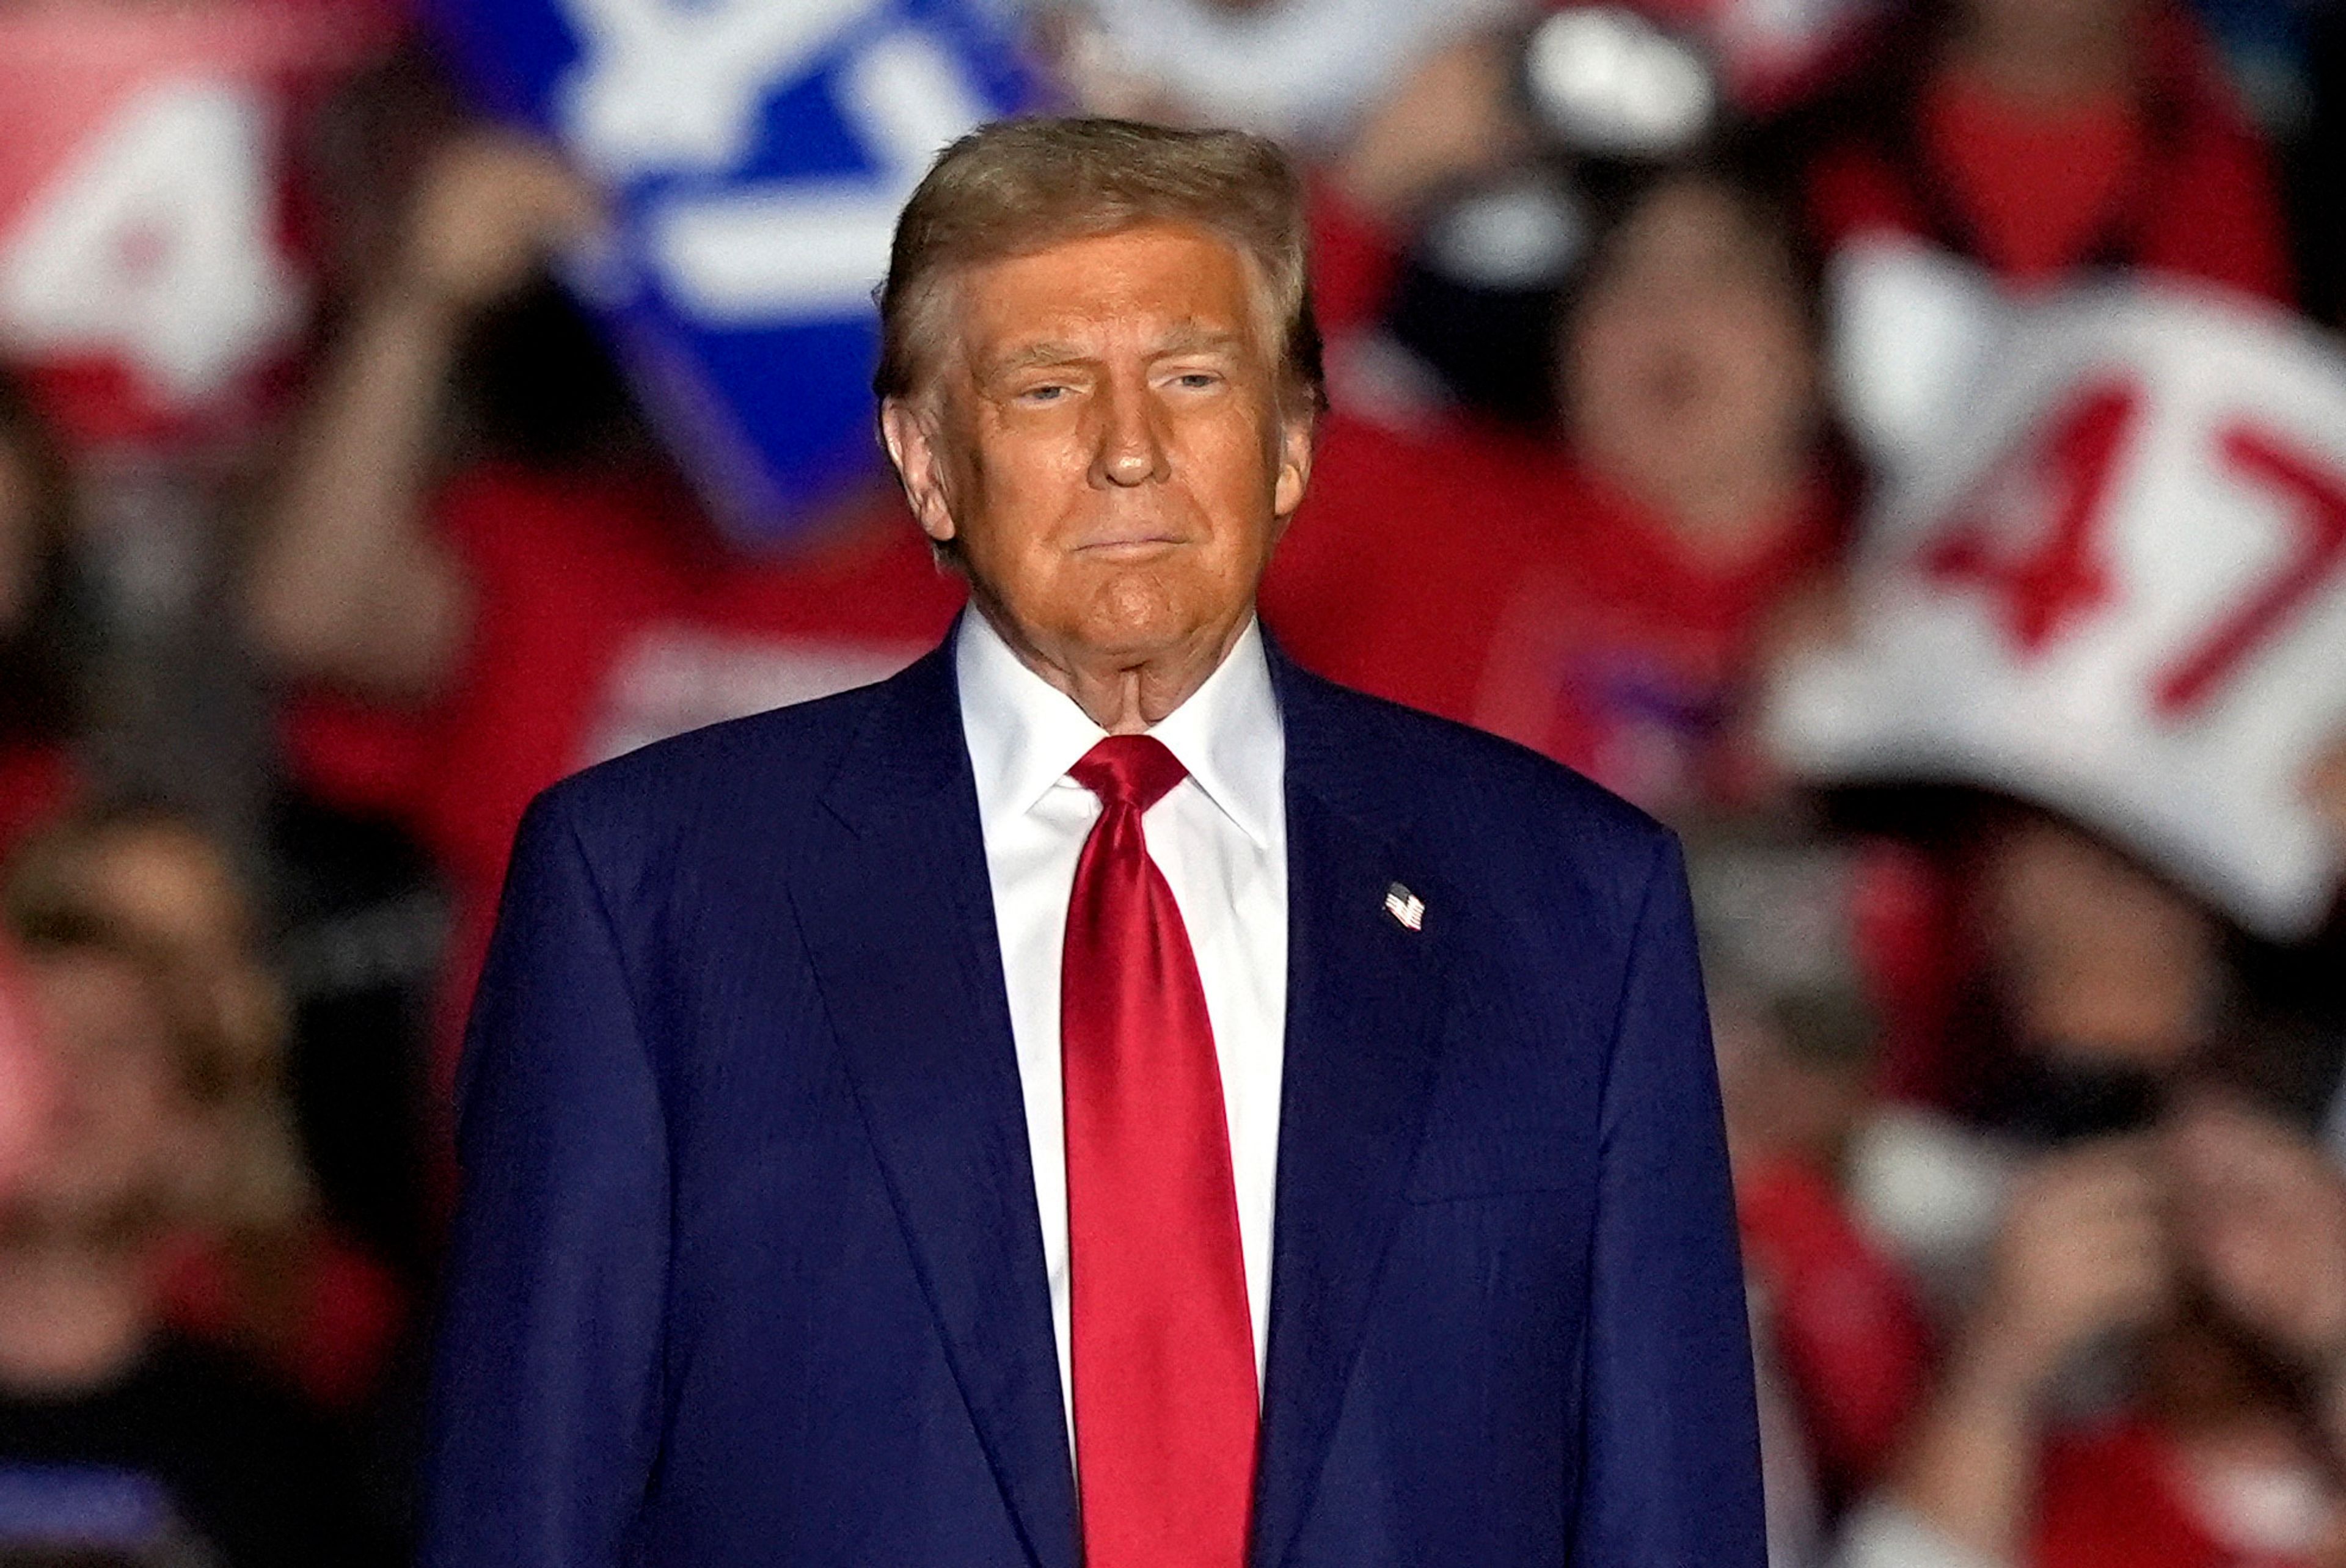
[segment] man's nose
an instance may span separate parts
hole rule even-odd
[[[1163,481],[1169,473],[1165,443],[1158,426],[1157,411],[1146,387],[1109,383],[1100,398],[1092,483],[1127,488]]]

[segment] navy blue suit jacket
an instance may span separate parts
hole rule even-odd
[[[466,1053],[460,1141],[464,1177],[434,1377],[423,1554],[436,1568],[623,1564],[1077,1568],[1076,1509],[1012,1030],[949,645],[882,685],[699,731],[588,770],[542,794],[523,822]],[[1682,869],[1674,840],[1636,810],[1528,750],[1331,686],[1271,656],[1289,752],[1290,982],[1268,1356],[1250,1567],[1759,1568],[1764,1556],[1749,1346],[1720,1116]],[[1395,881],[1423,898],[1423,930],[1408,931],[1383,906]]]

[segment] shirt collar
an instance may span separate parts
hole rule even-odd
[[[1106,733],[1072,700],[1023,663],[974,606],[962,616],[954,647],[960,705],[984,823],[1027,813]],[[1208,798],[1259,848],[1272,848],[1283,821],[1283,736],[1260,625],[1252,620],[1222,662],[1191,697],[1148,732],[1170,749]]]

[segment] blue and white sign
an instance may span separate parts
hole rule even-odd
[[[896,212],[938,148],[979,123],[1025,106],[1029,86],[1001,20],[982,0],[437,0],[434,18],[491,109],[552,136],[613,194],[617,226],[611,250],[574,267],[572,283],[603,318],[637,387],[730,531],[754,544],[784,540],[876,460],[869,380],[878,348],[872,290],[883,275]]]

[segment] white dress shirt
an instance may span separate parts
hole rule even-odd
[[[1288,921],[1283,737],[1260,628],[1253,624],[1198,691],[1151,730],[1189,774],[1143,817],[1148,850],[1178,906],[1200,974],[1224,1095],[1259,1390],[1267,1337],[1271,1232],[1286,1000]],[[1098,799],[1066,773],[1106,733],[1070,699],[1026,667],[974,607],[962,617],[955,652],[962,717],[974,771],[1033,1162],[1063,1391],[1072,1429],[1069,1266],[1060,1023],[1062,949],[1075,873],[1081,849],[1100,810]]]

